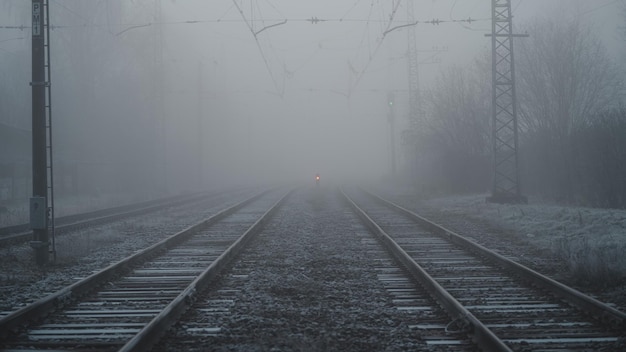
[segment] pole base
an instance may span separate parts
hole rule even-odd
[[[49,246],[49,241],[30,241],[30,245],[34,250],[35,262],[38,266],[42,266],[46,265],[49,261],[49,252],[48,254]]]

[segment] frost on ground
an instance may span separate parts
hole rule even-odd
[[[29,303],[33,302],[74,282],[79,278],[87,276],[131,254],[206,218],[224,207],[223,201],[209,199],[199,205],[195,202],[192,207],[182,205],[157,212],[101,225],[97,225],[63,234],[56,239],[57,258],[43,270],[35,265],[32,250],[28,243],[8,246],[0,248],[0,317]],[[227,203],[234,201],[229,199]]]
[[[569,270],[581,280],[603,282],[607,287],[617,284],[626,278],[626,259],[623,255],[626,251],[626,210],[610,210],[578,207],[566,207],[554,205],[533,203],[527,204],[495,204],[485,202],[486,195],[467,196],[432,199],[428,203],[446,213],[462,215],[491,223],[501,228],[511,230],[522,240],[533,246],[549,249],[568,264]]]
[[[591,294],[604,301],[614,303],[622,309],[626,308],[626,236],[626,210],[560,206],[531,198],[528,204],[498,204],[485,202],[488,194],[480,194],[431,198],[427,199],[413,195],[413,191],[384,189],[378,193],[426,217],[435,217],[435,222],[448,227],[458,218],[467,219],[465,223],[456,222],[451,229],[474,239],[482,235],[478,233],[488,233],[478,242],[490,248],[497,242],[508,241],[512,244],[508,253],[501,251],[505,255],[525,257],[529,262],[542,263],[532,268]],[[467,230],[468,224],[475,227]]]

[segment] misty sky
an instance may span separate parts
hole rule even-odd
[[[384,30],[406,23],[406,6],[400,2],[393,24],[388,23],[394,6],[391,1],[338,1],[326,0],[303,2],[283,0],[239,2],[243,17],[232,1],[179,1],[164,1],[164,12],[170,22],[209,21],[201,24],[174,24],[167,26],[169,60],[172,64],[197,70],[198,56],[203,58],[209,106],[214,99],[228,106],[223,108],[230,120],[226,133],[237,135],[246,134],[250,144],[239,146],[240,158],[247,155],[253,162],[269,155],[282,156],[270,161],[277,168],[300,178],[315,172],[350,176],[372,174],[377,176],[389,170],[388,133],[386,95],[389,90],[396,91],[396,114],[400,130],[407,112],[407,87],[406,68],[407,32],[401,29],[390,32],[383,38]],[[421,23],[416,27],[420,66],[421,84],[424,90],[444,66],[466,63],[490,48],[490,40],[483,35],[490,31],[490,0],[439,1],[415,1],[415,19],[419,21],[474,19],[473,23],[443,23],[435,25]],[[617,27],[622,19],[617,1],[563,1],[526,0],[513,2],[516,23],[521,24],[536,17],[578,16],[602,32],[611,46],[617,38]],[[287,21],[258,34],[256,43],[249,27],[255,31]],[[312,18],[329,21],[314,24],[304,20]]]
[[[172,165],[191,156],[199,136],[203,141],[203,155],[207,176],[256,175],[263,178],[310,179],[319,172],[324,179],[362,176],[379,177],[389,172],[389,135],[387,91],[396,91],[395,114],[399,131],[407,121],[407,30],[398,28],[382,36],[385,31],[407,22],[405,1],[401,1],[390,24],[395,1],[383,0],[318,0],[314,1],[268,0],[239,1],[222,0],[162,0],[163,69],[163,113],[166,118],[168,157]],[[421,89],[427,89],[441,70],[452,65],[464,65],[490,49],[490,40],[483,35],[490,31],[490,0],[425,0],[415,2],[416,31]],[[603,0],[513,0],[514,26],[520,26],[534,18],[579,18],[600,32],[614,58],[623,53],[618,28],[623,22],[623,1]],[[52,0],[51,5],[64,14],[66,25],[99,25],[116,40],[147,43],[155,37],[154,14],[153,2],[145,0],[130,2],[132,10],[102,25],[72,11],[81,0]],[[20,33],[3,31],[0,37],[0,55],[9,55],[17,40],[8,40]],[[5,24],[18,24],[25,19],[2,18]],[[422,23],[433,19],[443,21],[438,25]],[[473,23],[450,23],[471,18]],[[306,20],[315,18],[322,20],[316,24]],[[403,155],[398,151],[398,161],[401,166]],[[202,122],[197,120],[202,110]]]

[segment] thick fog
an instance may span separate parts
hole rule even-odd
[[[402,144],[401,132],[408,127],[407,30],[415,29],[421,92],[427,92],[435,85],[442,71],[474,62],[490,53],[491,41],[483,35],[491,31],[491,0],[464,0],[414,1],[416,26],[402,27],[407,24],[407,6],[405,1],[182,0],[51,0],[51,57],[55,155],[61,181],[76,189],[131,190],[151,192],[160,188],[175,191],[240,184],[288,182],[300,184],[310,183],[318,172],[324,182],[378,180],[391,176],[390,113],[395,117],[397,173],[408,171],[411,158]],[[0,52],[1,74],[0,123],[17,129],[30,130],[30,1],[0,0]],[[513,1],[515,28],[522,28],[533,19],[558,17],[575,18],[592,25],[593,31],[606,41],[609,54],[617,57],[621,53],[618,27],[625,22],[617,1]],[[387,101],[389,91],[395,93],[393,108]]]

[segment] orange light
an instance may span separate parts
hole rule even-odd
[[[320,176],[318,175],[316,175],[316,180],[320,181],[318,180],[320,180]]]

